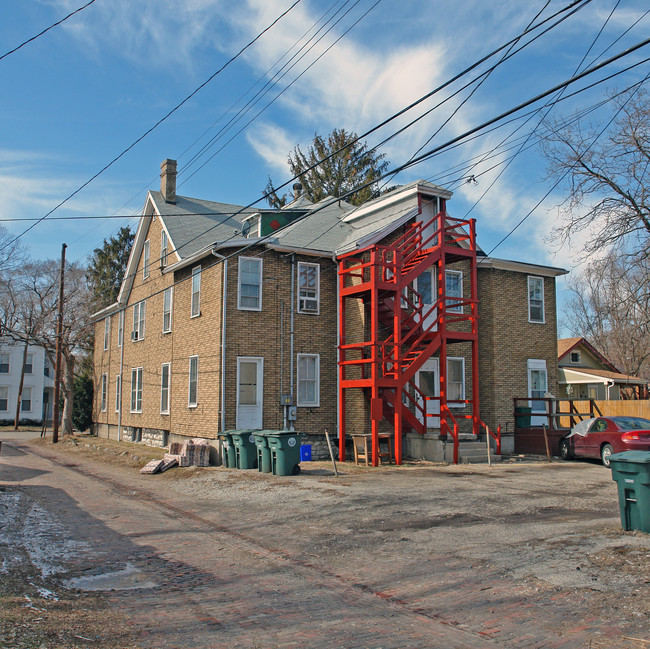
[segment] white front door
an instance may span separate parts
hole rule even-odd
[[[263,358],[247,357],[237,357],[237,396],[236,429],[262,429],[263,385]]]
[[[415,375],[415,382],[421,393],[426,397],[439,397],[434,399],[423,399],[419,393],[416,393],[416,399],[418,403],[424,410],[427,416],[425,417],[422,411],[418,408],[417,415],[421,422],[425,424],[425,428],[427,429],[440,427],[440,408],[439,358],[431,358],[426,361],[422,367]]]
[[[417,215],[416,220],[425,224],[429,223],[438,213],[440,210],[440,197],[433,197],[432,199],[423,202],[420,213]],[[422,237],[422,244],[424,248],[432,248],[437,244],[437,240],[433,236],[436,231],[436,222],[423,228]]]
[[[422,323],[424,328],[428,330],[431,329],[435,330],[436,326],[437,310],[432,308],[437,300],[437,266],[434,265],[416,278],[416,291],[419,295],[421,300],[423,318]]]
[[[551,425],[547,416],[535,416],[535,413],[547,413],[547,402],[534,399],[543,399],[547,392],[547,372],[545,360],[532,359],[528,359],[527,365],[528,371],[529,396],[531,400],[529,403],[532,411],[531,426]]]

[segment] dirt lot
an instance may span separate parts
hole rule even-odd
[[[159,476],[141,476],[136,469],[161,452],[140,445],[120,444],[83,436],[53,446],[44,440],[5,442],[0,459],[0,647],[54,647],[383,647],[650,647],[650,535],[620,530],[616,486],[609,470],[589,462],[512,462],[490,467],[484,465],[446,466],[420,463],[376,469],[341,464],[338,478],[326,463],[304,463],[300,476],[282,477],[220,468],[176,469]],[[266,605],[285,620],[276,626],[261,613]],[[371,614],[392,630],[378,638]],[[440,643],[419,638],[440,635]],[[164,618],[166,634],[156,632]]]

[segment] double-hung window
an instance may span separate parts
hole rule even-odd
[[[145,335],[145,326],[146,304],[144,300],[143,301],[136,303],[133,308],[133,321],[132,340],[135,341],[142,340]]]
[[[124,310],[120,310],[118,318],[118,347],[121,347],[123,343],[124,329]]]
[[[30,412],[32,409],[32,387],[23,387],[21,402],[21,412]]]
[[[298,392],[297,405],[304,407],[318,407],[320,403],[319,364],[319,355],[315,354],[297,354],[297,382]]]
[[[10,353],[0,353],[0,373],[8,374],[10,370]]]
[[[141,413],[142,411],[143,372],[143,367],[132,368],[131,385],[131,413]]]
[[[173,287],[168,287],[170,288],[165,289],[163,296],[163,333],[167,333],[171,332],[172,328],[172,320],[173,298]]]
[[[447,302],[446,310],[449,312],[463,313],[463,305],[458,301],[463,299],[463,276],[461,271],[453,270],[445,270],[445,286]]]
[[[143,258],[143,279],[148,278],[150,273],[150,241],[146,240],[144,243]]]
[[[200,302],[201,280],[201,266],[198,266],[192,269],[191,296],[191,317],[195,317],[200,316]]]
[[[110,334],[110,316],[104,319],[104,336],[103,347],[104,351],[109,350]]]
[[[107,410],[107,403],[108,381],[108,376],[107,372],[102,374],[101,389],[101,411],[104,412]]]
[[[170,380],[170,363],[166,363],[161,365],[161,399],[160,410],[161,414],[169,414],[169,402]]]
[[[121,409],[121,373],[116,378],[115,404],[115,412],[119,413]]]
[[[447,397],[450,407],[463,407],[465,403],[457,403],[465,401],[465,359],[461,357],[456,358],[447,357]]]
[[[34,355],[30,353],[26,355],[24,370],[25,375],[26,374],[32,374],[33,372],[33,363]]]
[[[258,258],[239,257],[238,292],[238,308],[242,310],[255,310],[260,311],[262,308],[262,259]]]
[[[161,268],[165,268],[167,266],[168,248],[168,239],[166,231],[162,229],[161,234],[161,251],[160,264]]]
[[[544,281],[542,277],[528,276],[528,304],[529,322],[534,323],[545,323],[544,295]]]
[[[0,411],[4,412],[8,411],[8,406],[9,386],[0,386]]]
[[[298,262],[298,311],[301,313],[307,313],[318,314],[319,310],[319,275],[320,267],[318,264]]]
[[[196,407],[198,403],[198,368],[199,356],[191,356],[189,360],[189,370],[188,393],[188,407]]]

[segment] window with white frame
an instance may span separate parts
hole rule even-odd
[[[123,343],[124,329],[124,310],[120,310],[118,318],[118,347],[121,347]]]
[[[115,412],[119,413],[121,409],[121,374],[116,376],[115,399]]]
[[[150,268],[150,241],[146,240],[144,243],[143,256],[143,279],[148,278],[150,273],[149,266]]]
[[[464,407],[466,403],[457,403],[465,401],[465,359],[461,357],[447,357],[447,383],[448,405],[451,407]]]
[[[547,374],[546,361],[542,359],[528,359],[527,363],[529,390],[529,396],[531,399],[530,405],[533,411],[540,412],[546,411],[546,402],[542,401],[547,391]]]
[[[143,374],[143,367],[132,368],[131,383],[131,413],[141,413],[142,411]]]
[[[166,363],[161,365],[161,399],[160,410],[161,414],[169,414],[169,401],[170,379],[170,363]]]
[[[191,317],[196,317],[200,315],[200,302],[201,280],[201,266],[197,266],[192,271],[191,296]]]
[[[32,408],[32,388],[26,385],[23,389],[21,399],[21,412],[31,412]]]
[[[0,386],[0,411],[4,412],[8,411],[8,407],[9,387],[7,386]]]
[[[173,298],[173,287],[168,287],[170,288],[165,289],[163,296],[163,333],[167,333],[171,332],[172,328],[172,320]]]
[[[528,276],[528,302],[529,322],[536,323],[545,323],[544,293],[544,281],[542,277]]]
[[[7,374],[10,372],[10,353],[0,353],[0,373]]]
[[[104,335],[103,348],[105,351],[109,349],[110,335],[110,316],[104,319]]]
[[[574,351],[570,353],[570,362],[574,364],[579,364],[581,361],[581,356],[579,351]]]
[[[450,312],[463,313],[463,305],[459,303],[459,300],[463,298],[463,276],[462,271],[452,270],[445,270],[445,287],[447,302],[447,311]]]
[[[238,290],[238,308],[241,310],[255,310],[260,311],[262,307],[262,259],[258,258],[239,257]]]
[[[107,373],[102,374],[101,389],[101,411],[104,412],[107,410],[107,401],[108,381],[108,377]]]
[[[318,407],[320,400],[319,369],[319,355],[315,354],[297,354],[297,405],[304,407]]]
[[[319,282],[320,266],[317,264],[302,262],[298,262],[298,311],[301,313],[310,313],[317,314],[319,311]]]
[[[144,339],[145,333],[146,302],[144,300],[133,305],[133,320],[132,341],[138,341]]]
[[[188,407],[196,407],[198,403],[198,368],[199,356],[191,356],[189,360],[189,370],[188,393]]]
[[[32,374],[33,372],[33,367],[34,355],[30,353],[26,355],[24,369],[24,373],[27,374]]]
[[[163,229],[161,232],[161,255],[160,262],[161,268],[165,268],[167,266],[168,250],[168,239],[166,231]]]

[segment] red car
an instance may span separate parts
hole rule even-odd
[[[563,460],[570,459],[574,457],[579,457],[600,459],[605,467],[610,467],[610,459],[611,454],[631,450],[637,450],[650,451],[650,420],[644,418],[628,416],[613,416],[611,417],[601,417],[580,421],[560,442],[560,454]]]

